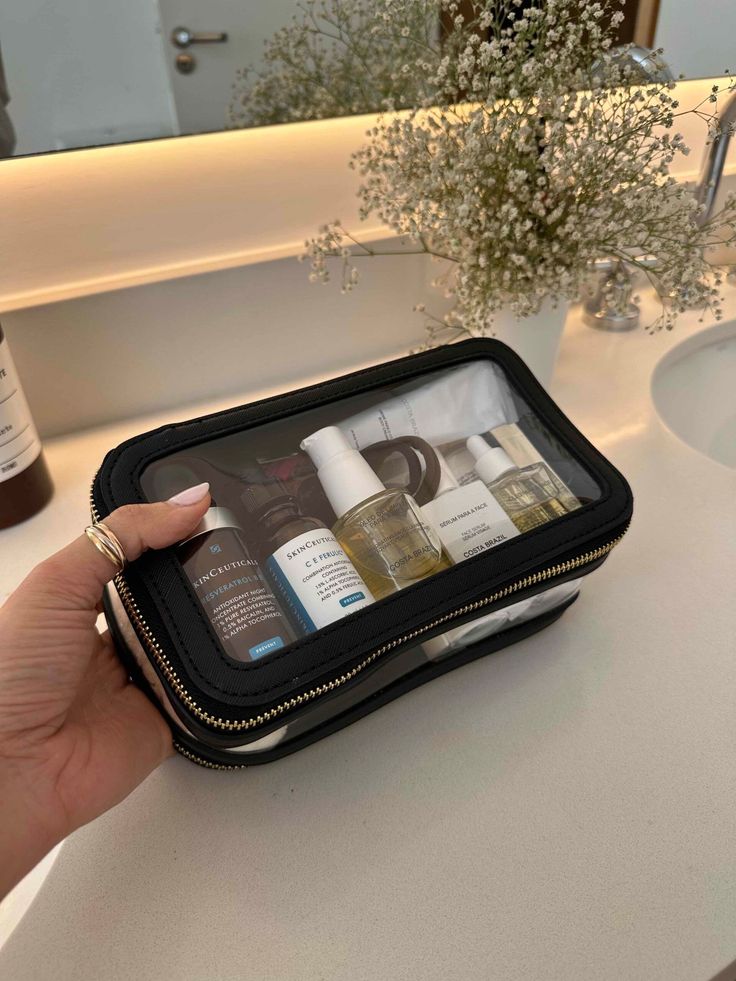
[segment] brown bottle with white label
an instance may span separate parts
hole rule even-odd
[[[241,529],[234,515],[226,508],[218,507],[213,498],[210,508],[191,536],[177,547],[178,556],[186,574],[222,646],[228,655],[238,661],[252,662],[287,645],[296,637],[279,602],[268,583],[257,560],[250,554]]]
[[[10,353],[7,340],[0,324],[0,529],[14,525],[34,515],[50,500],[53,488],[39,438]]]

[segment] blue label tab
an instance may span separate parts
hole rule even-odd
[[[356,592],[340,599],[339,602],[342,607],[346,607],[354,603],[365,599],[365,594],[362,592]]]
[[[260,657],[268,653],[283,647],[284,643],[283,639],[279,636],[276,636],[260,643],[249,650],[250,655],[255,659]]]
[[[276,559],[274,554],[266,560],[266,569],[269,574],[272,583],[285,602],[288,610],[301,631],[305,633],[313,632],[317,628],[302,602]]]

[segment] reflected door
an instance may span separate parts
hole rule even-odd
[[[16,155],[178,135],[179,130],[171,87],[165,67],[166,50],[162,40],[156,5],[148,0],[128,0],[91,3],[87,0],[65,0],[61,3],[50,3],[46,0],[0,0],[0,35],[9,103],[7,109],[17,135]]]
[[[228,109],[237,72],[248,66],[257,66],[261,61],[264,41],[290,20],[297,7],[297,0],[188,0],[159,0],[166,65],[174,95],[181,133],[192,133],[220,130],[228,127]]]

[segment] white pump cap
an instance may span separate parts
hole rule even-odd
[[[517,468],[506,452],[500,447],[491,447],[481,435],[473,435],[467,439],[466,446],[476,460],[474,467],[478,475],[486,484],[490,484],[509,471]]]
[[[338,518],[365,500],[386,489],[384,485],[362,455],[352,446],[339,428],[335,426],[328,426],[306,437],[300,444],[302,450],[308,453],[317,470],[320,481],[327,497]]]

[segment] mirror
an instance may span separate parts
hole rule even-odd
[[[408,14],[399,34],[382,29],[375,0],[209,0],[206,4],[192,0],[64,0],[54,5],[41,0],[4,0],[0,22],[0,158],[380,110],[389,98],[398,106],[412,105],[423,79],[399,74],[407,44],[441,43],[442,23],[434,0],[406,0]],[[626,0],[619,41],[665,48],[665,58],[673,74],[690,78],[716,76],[735,66],[736,8],[735,0],[709,0],[706,5],[687,0]],[[344,26],[351,17],[353,43],[346,43]]]

